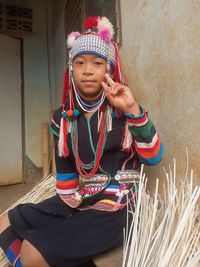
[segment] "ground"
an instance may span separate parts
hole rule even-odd
[[[1,186],[0,189],[0,213],[1,213],[5,210],[12,204],[17,200],[28,192],[34,186],[34,182],[32,181],[30,181],[24,184],[21,184],[5,186]]]

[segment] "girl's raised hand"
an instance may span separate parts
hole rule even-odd
[[[142,113],[141,112],[140,108],[133,95],[130,89],[126,86],[116,82],[114,82],[112,78],[107,74],[105,74],[105,76],[107,83],[103,81],[102,83],[102,87],[103,87],[106,93],[106,96],[108,100],[111,104],[114,107],[122,111],[123,112],[130,114],[133,114],[134,116],[138,116]]]

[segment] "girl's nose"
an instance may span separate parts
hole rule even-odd
[[[93,73],[92,66],[90,63],[86,63],[88,64],[85,64],[84,71],[84,73],[88,75],[88,74],[92,74]]]

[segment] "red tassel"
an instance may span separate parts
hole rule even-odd
[[[93,29],[91,28],[96,28],[98,24],[98,21],[100,17],[98,16],[91,16],[87,18],[84,23],[84,30]]]
[[[63,90],[62,101],[62,105],[65,105],[67,101],[69,88],[69,69],[67,68],[64,75],[64,81]]]
[[[126,121],[123,134],[122,139],[122,147],[121,151],[126,152],[130,152],[131,150],[132,145],[133,141],[132,134],[130,133],[128,124]]]
[[[116,82],[121,83],[123,82],[125,85],[128,85],[128,81],[123,67],[121,63],[120,56],[118,51],[118,47],[116,43],[114,43],[115,53],[116,62],[114,72],[114,78]]]
[[[115,64],[114,73],[114,80],[119,83],[120,83],[120,79],[119,64],[119,56],[117,46],[118,45],[114,44],[115,54],[115,60],[116,60]]]
[[[63,142],[64,140],[63,145],[63,155],[64,157],[68,157],[69,153],[67,141],[67,135],[68,127],[68,123],[66,119],[64,119],[63,122],[63,134],[64,138]]]

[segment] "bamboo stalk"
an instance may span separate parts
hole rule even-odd
[[[177,187],[176,182],[176,162],[174,162],[173,170],[169,166],[169,174],[165,170],[166,185],[164,188],[164,195],[163,200],[158,194],[157,190],[158,184],[156,184],[156,190],[154,196],[150,196],[146,191],[145,179],[141,179],[141,183],[139,189],[136,208],[132,223],[127,237],[125,239],[123,265],[125,267],[196,267],[200,266],[200,219],[199,221],[200,210],[198,205],[198,201],[200,198],[200,186],[193,186],[193,171],[191,171],[190,176],[183,179],[180,188]]]

